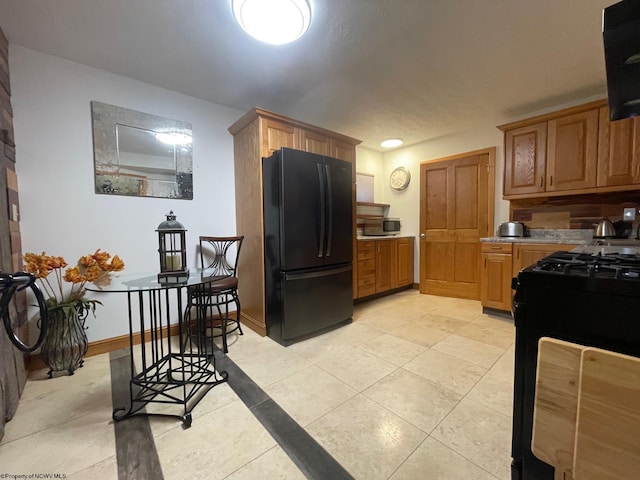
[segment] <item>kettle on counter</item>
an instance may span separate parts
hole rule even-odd
[[[594,238],[612,238],[616,237],[616,231],[611,221],[605,216],[597,225],[594,235]]]

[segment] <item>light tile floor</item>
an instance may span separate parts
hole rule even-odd
[[[357,479],[509,480],[514,340],[513,321],[481,314],[480,302],[424,295],[412,290],[356,305],[353,324],[286,348],[245,328],[245,336],[230,337],[230,357],[269,395]],[[71,479],[117,479],[117,469],[111,399],[109,355],[91,356],[74,376],[46,380],[45,371],[34,372],[27,384],[16,416],[6,426],[6,433],[0,444],[0,474],[60,473]],[[226,383],[215,387],[193,411],[193,426],[185,431],[178,420],[151,417],[150,422],[165,479],[300,479],[304,476]]]

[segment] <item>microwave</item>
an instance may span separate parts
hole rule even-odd
[[[363,234],[367,236],[372,236],[395,235],[400,233],[401,223],[399,218],[391,218],[385,217],[385,218],[373,220],[368,220],[364,225]]]

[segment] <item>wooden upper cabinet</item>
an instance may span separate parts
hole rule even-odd
[[[330,147],[329,156],[335,158],[353,163],[355,166],[355,155],[356,151],[352,144],[346,142],[338,139],[330,139]]]
[[[274,119],[267,118],[262,120],[262,151],[267,152],[267,156],[271,154],[282,147],[294,148],[300,150],[312,153],[329,156],[339,159],[355,163],[355,148],[353,142],[343,141],[318,132]]]
[[[640,118],[637,117],[610,122],[608,108],[602,106],[600,110],[599,145],[597,181],[597,187],[603,187],[640,184]]]
[[[610,122],[606,100],[601,100],[497,127],[504,132],[505,145],[504,194],[505,199],[517,199],[636,190],[640,187],[640,117]]]
[[[270,156],[274,151],[278,150],[282,147],[294,148],[298,148],[298,142],[296,138],[296,128],[292,125],[272,119],[263,119],[262,126],[262,140],[263,144],[261,150],[266,156]]]
[[[552,192],[592,188],[596,186],[598,146],[598,131],[599,109],[592,109],[586,111],[549,120],[547,132],[547,148],[546,191]]]
[[[310,131],[304,129],[300,129],[300,149],[307,152],[330,156],[330,139],[326,136]],[[352,144],[350,149],[353,149]]]
[[[541,192],[545,191],[544,184],[546,157],[547,131],[547,122],[535,124],[505,131],[505,162],[504,195],[528,194]]]

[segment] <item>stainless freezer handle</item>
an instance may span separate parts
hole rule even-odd
[[[322,277],[324,276],[347,272],[352,270],[352,266],[351,265],[342,267],[335,269],[316,271],[312,272],[298,273],[285,273],[284,276],[285,280],[300,280],[312,278]]]
[[[325,188],[323,176],[322,165],[317,163],[318,178],[320,191],[320,229],[318,243],[318,257],[323,257],[324,255],[325,222],[326,201]]]
[[[330,171],[330,166],[325,164],[325,174],[327,185],[328,212],[328,231],[325,256],[331,256],[331,251],[333,231],[333,204],[332,185]]]

